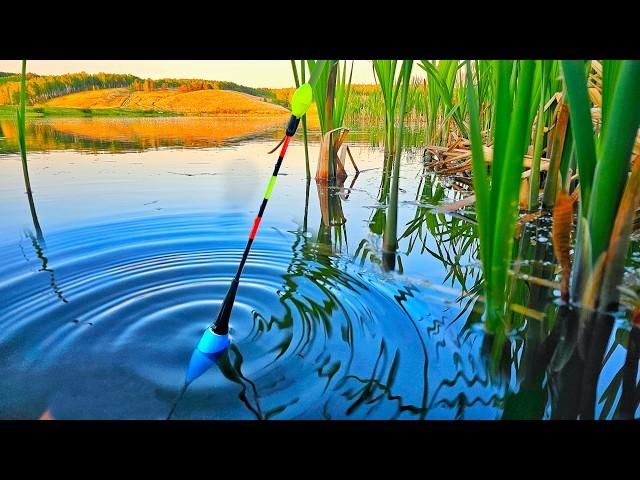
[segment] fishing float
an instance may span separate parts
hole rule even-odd
[[[186,390],[187,386],[209,369],[228,348],[230,344],[229,333],[229,323],[242,273],[268,202],[276,182],[278,174],[291,139],[295,134],[302,117],[310,107],[313,100],[312,88],[310,83],[305,83],[296,89],[291,101],[291,110],[292,114],[287,124],[285,137],[282,143],[282,147],[257,215],[254,220],[246,245],[237,270],[224,299],[215,321],[206,328],[191,356],[182,391]]]

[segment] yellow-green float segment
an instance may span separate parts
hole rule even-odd
[[[301,118],[307,111],[311,105],[313,101],[313,94],[311,86],[309,83],[305,83],[296,89],[293,95],[291,102],[291,108],[292,114],[296,116],[297,118]]]
[[[268,185],[264,198],[268,200],[270,197],[273,189],[276,182],[276,176],[272,176]]]

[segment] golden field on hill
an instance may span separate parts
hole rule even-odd
[[[227,90],[201,90],[186,92],[175,90],[137,91],[132,92],[125,88],[116,88],[81,92],[54,98],[45,103],[45,107],[56,107],[90,109],[122,108],[134,110],[152,110],[160,112],[167,112],[196,115],[218,115],[222,116],[249,115],[289,115],[288,110],[281,106],[264,101],[259,97],[243,93]]]

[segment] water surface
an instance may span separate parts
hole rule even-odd
[[[0,120],[0,204],[4,213],[0,233],[0,418],[38,418],[46,411],[55,418],[166,418],[178,396],[192,350],[205,327],[213,320],[236,268],[276,158],[266,153],[279,141],[282,120],[194,119],[176,117],[141,119],[35,119],[28,124],[29,164],[38,229],[25,194],[13,123]],[[511,300],[532,310],[533,317],[515,313],[517,326],[498,369],[490,369],[491,338],[481,329],[481,273],[471,208],[463,216],[441,213],[435,208],[468,195],[468,188],[452,179],[441,179],[424,169],[420,148],[410,148],[403,159],[398,231],[403,234],[393,272],[382,267],[381,235],[386,206],[379,195],[383,154],[370,130],[354,130],[349,138],[360,172],[356,177],[350,164],[345,184],[327,188],[305,180],[304,150],[299,137],[292,142],[247,264],[231,322],[232,347],[219,363],[192,384],[177,406],[173,418],[224,419],[389,419],[442,419],[553,418],[570,400],[568,392],[544,366],[544,342],[558,316],[554,289],[518,282]],[[629,409],[637,415],[637,403],[620,401],[629,329],[623,314],[616,318],[597,387],[596,415],[606,419]],[[555,280],[547,218],[526,226],[515,247],[522,255],[519,271]],[[634,243],[627,274],[634,275],[638,258]],[[311,156],[313,173],[319,145],[312,134]]]

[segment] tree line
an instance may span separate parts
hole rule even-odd
[[[166,78],[155,80],[149,78],[145,79],[129,74],[115,74],[105,73],[89,74],[85,72],[60,75],[47,75],[27,74],[27,98],[29,104],[34,105],[42,103],[56,97],[83,91],[111,88],[128,88],[133,91],[177,90],[181,92],[185,92],[210,89],[215,90],[231,90],[261,97],[270,102],[285,106],[286,102],[279,98],[271,89],[253,88],[226,81],[191,79],[176,79]],[[19,101],[20,89],[20,74],[6,72],[0,72],[0,105],[17,105]]]

